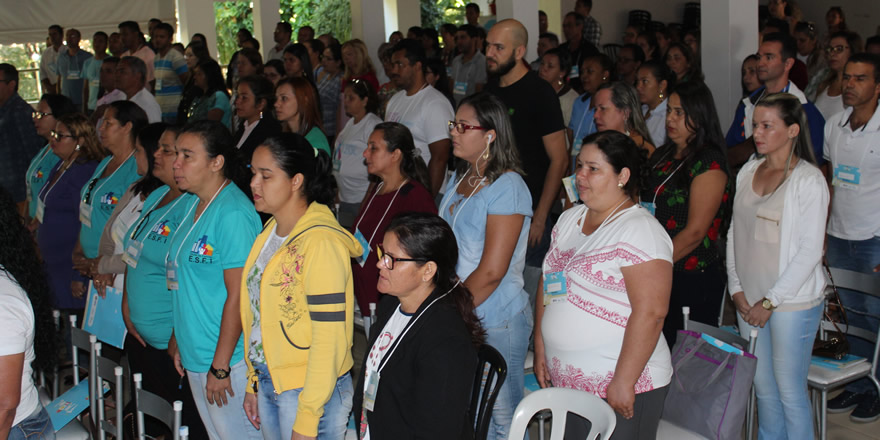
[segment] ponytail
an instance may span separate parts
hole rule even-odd
[[[406,177],[419,183],[430,191],[431,186],[427,166],[422,158],[419,150],[415,148],[413,137],[410,131],[405,125],[395,122],[384,122],[376,125],[374,131],[382,131],[383,139],[386,143],[388,152],[392,153],[396,150],[401,150],[401,155],[400,172]]]
[[[316,202],[326,205],[332,204],[337,193],[337,183],[332,173],[332,161],[330,157],[325,151],[314,148],[302,135],[295,133],[284,133],[268,139],[260,145],[267,147],[281,170],[291,177],[301,173],[304,177],[304,195],[309,203]]]

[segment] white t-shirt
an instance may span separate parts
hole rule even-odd
[[[399,337],[411,319],[413,315],[405,314],[398,305],[398,308],[383,328],[381,333],[372,346],[365,364],[365,377],[364,388],[362,392],[366,393],[370,385],[370,377],[377,372],[383,359],[394,344],[395,340]],[[364,440],[370,440],[369,428],[368,426]]]
[[[57,84],[58,80],[57,60],[61,51],[66,50],[66,46],[62,45],[56,50],[53,46],[50,45],[42,52],[40,62],[40,73],[43,79],[48,79],[51,85]]]
[[[545,258],[542,270],[545,278],[558,271],[563,273],[568,294],[565,300],[546,305],[542,323],[542,329],[547,365],[554,386],[583,390],[605,398],[607,388],[613,377],[622,345],[628,319],[632,310],[621,268],[657,259],[672,262],[672,241],[659,223],[646,209],[636,205],[616,214],[615,218],[588,236],[582,233],[581,222],[587,211],[586,206],[577,206],[564,212],[553,229],[550,249]],[[635,386],[635,393],[642,393],[668,385],[672,375],[671,357],[666,340],[658,333],[655,348]]]
[[[400,91],[391,97],[386,108],[386,121],[398,122],[406,126],[412,133],[416,147],[420,152],[426,164],[430,161],[431,155],[428,145],[434,142],[450,138],[448,127],[448,122],[454,118],[454,113],[452,106],[443,94],[428,84],[427,86],[412,96],[407,96],[405,90]]]
[[[826,120],[826,121],[836,114],[841,112],[845,109],[842,98],[842,94],[833,97],[828,94],[828,88],[816,96],[814,104],[819,111]]]
[[[250,304],[250,309],[254,317],[251,328],[250,339],[248,343],[249,350],[248,353],[249,360],[254,364],[266,364],[262,341],[260,305],[261,299],[260,291],[261,280],[266,267],[272,258],[284,244],[289,236],[277,236],[277,222],[273,227],[272,233],[264,243],[263,247],[254,264],[250,273],[246,275],[246,284],[248,289]]]
[[[149,123],[154,123],[161,122],[161,108],[153,95],[145,88],[143,88],[128,100],[135,103],[144,110],[148,118]]]
[[[33,347],[35,330],[35,320],[32,306],[25,292],[0,265],[0,320],[3,324],[0,331],[0,356],[14,355],[21,353],[25,353],[21,382],[20,401],[17,407],[12,425],[14,426],[32,414],[40,405],[38,394],[33,381],[31,364],[35,358]]]
[[[827,120],[825,127],[824,157],[829,163],[834,176],[832,183],[834,189],[827,232],[834,237],[846,240],[866,240],[880,235],[880,218],[877,214],[877,208],[880,204],[880,106],[875,112],[867,124],[853,132],[848,122],[853,110],[851,106]]]
[[[345,203],[360,203],[363,199],[369,186],[368,175],[364,161],[363,154],[367,146],[368,139],[376,125],[383,121],[374,113],[368,113],[356,125],[353,118],[347,122],[335,141],[333,160],[333,173],[338,183],[340,200]]]

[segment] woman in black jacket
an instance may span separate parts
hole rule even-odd
[[[458,257],[458,251],[452,228],[436,214],[408,213],[395,218],[386,231],[382,244],[378,246],[379,291],[388,294],[379,304],[378,319],[372,326],[369,349],[361,369],[354,395],[354,413],[359,423],[359,437],[373,440],[392,439],[469,439],[473,437],[473,421],[467,418],[472,383],[476,373],[477,349],[483,342],[485,334],[474,311],[472,295],[457,277],[455,270]]]

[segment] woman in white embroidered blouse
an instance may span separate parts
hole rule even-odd
[[[627,135],[614,131],[604,131],[589,136],[576,159],[577,190],[584,203],[564,212],[553,231],[551,246],[543,264],[543,279],[536,304],[535,347],[535,373],[542,388],[551,385],[588,391],[606,399],[618,414],[615,438],[651,438],[655,436],[672,370],[669,348],[660,335],[668,306],[672,276],[672,242],[660,224],[648,211],[634,202],[644,162],[644,153]],[[586,437],[585,424],[570,414],[566,427],[566,438]]]

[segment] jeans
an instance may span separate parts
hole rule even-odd
[[[496,327],[486,329],[487,337],[485,342],[500,352],[507,364],[507,378],[500,390],[493,408],[492,418],[487,437],[488,440],[507,440],[514,412],[516,407],[522,399],[524,394],[524,369],[529,340],[533,325],[533,319],[530,313],[531,309],[528,305],[519,312]]]
[[[243,407],[247,377],[247,369],[244,359],[232,366],[229,378],[235,395],[231,396],[227,395],[227,403],[221,407],[207,403],[206,392],[207,373],[199,373],[187,371],[188,378],[195,403],[201,418],[211,440],[261,440],[261,435],[253,426],[248,419]]]
[[[11,428],[9,433],[8,440],[53,440],[56,438],[55,431],[48,414],[46,410],[41,406],[37,411]]]
[[[258,409],[263,440],[290,439],[297,413],[298,401],[302,388],[295,389],[276,394],[266,365],[254,365],[259,378]],[[351,374],[347,373],[338,378],[329,400],[324,406],[324,412],[319,421],[317,440],[342,440],[345,436],[349,415],[352,409],[353,387]]]
[[[880,273],[874,273],[873,268],[880,263],[880,237],[859,241],[845,240],[828,235],[827,241],[826,257],[830,266],[880,277]],[[846,307],[848,323],[856,327],[876,331],[880,322],[880,298],[847,289],[839,288],[841,303]],[[848,340],[850,344],[850,353],[859,356],[871,359],[874,351],[874,344],[862,339],[849,336]],[[877,390],[869,379],[864,378],[847,385],[846,390],[851,392],[876,394]]]
[[[774,312],[763,328],[759,328],[755,353],[758,360],[754,383],[757,398],[759,426],[758,439],[804,439],[813,438],[813,430],[811,406],[807,390],[807,378],[813,346],[823,308],[822,303],[810,309],[790,312]],[[737,315],[740,333],[746,336],[755,328],[745,322],[741,316]]]

